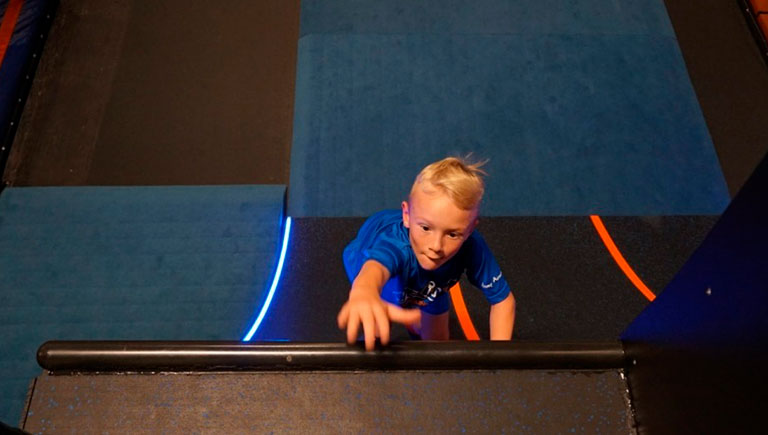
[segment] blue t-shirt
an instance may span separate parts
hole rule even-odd
[[[483,291],[489,303],[494,304],[502,301],[510,294],[510,288],[488,246],[477,231],[473,231],[453,257],[437,269],[430,271],[421,268],[410,244],[408,229],[403,225],[401,210],[386,210],[377,213],[368,218],[359,231],[357,236],[345,249],[343,255],[344,264],[350,281],[354,280],[365,262],[370,259],[377,261],[389,270],[391,277],[382,291],[382,298],[392,303],[405,307],[419,307],[430,314],[440,314],[446,312],[450,307],[448,291],[461,277],[462,273],[466,273],[468,280],[476,287]]]

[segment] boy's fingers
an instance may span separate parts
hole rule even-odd
[[[349,318],[347,324],[347,341],[350,345],[355,342],[358,334],[358,330],[360,321],[358,313],[354,311],[349,313]]]
[[[337,317],[337,321],[339,329],[344,329],[347,324],[348,319],[349,315],[349,305],[345,304],[340,311]]]
[[[375,319],[379,334],[382,345],[386,345],[388,343],[390,330],[389,329],[389,320],[386,313],[384,308],[379,305],[374,308]]]
[[[375,325],[374,316],[371,311],[367,311],[361,315],[361,319],[363,326],[365,345],[366,350],[373,350],[375,343]]]
[[[421,321],[421,313],[420,309],[404,309],[392,304],[387,304],[387,313],[390,320],[407,325],[418,323]]]

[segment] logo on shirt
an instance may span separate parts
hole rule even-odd
[[[502,276],[502,272],[500,270],[500,273],[496,276],[492,277],[492,281],[491,282],[487,284],[485,283],[481,283],[482,288],[485,289],[491,288],[493,285],[494,284],[500,280]]]
[[[439,287],[434,281],[430,281],[422,288],[418,290],[407,287],[403,289],[403,294],[401,298],[400,305],[404,307],[415,306],[425,306],[432,302],[445,291],[444,288],[451,288],[459,279],[451,279],[443,287]]]

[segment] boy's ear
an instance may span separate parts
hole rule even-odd
[[[406,228],[409,228],[409,206],[407,201],[403,201],[401,204],[402,214],[403,223]]]
[[[469,233],[470,233],[475,230],[479,222],[479,218],[475,218],[469,228]]]

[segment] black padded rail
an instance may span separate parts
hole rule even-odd
[[[37,359],[42,368],[54,373],[97,372],[139,372],[254,371],[361,370],[447,370],[514,369],[545,369],[600,370],[624,367],[624,353],[620,342],[565,343],[466,341],[432,342],[396,342],[369,352],[364,351],[361,343],[350,346],[343,343],[259,343],[180,341],[51,341],[43,344],[38,350]]]

